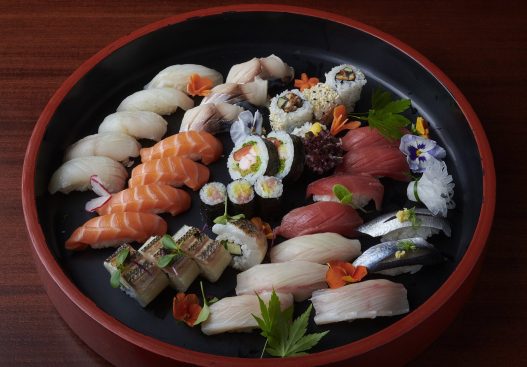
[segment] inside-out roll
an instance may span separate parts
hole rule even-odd
[[[294,128],[302,126],[306,122],[312,120],[313,114],[312,106],[303,93],[296,89],[291,90],[287,90],[272,98],[269,108],[270,112],[270,123],[273,130],[281,130],[291,132]]]
[[[326,78],[325,83],[334,88],[338,93],[343,104],[345,105],[348,112],[352,112],[354,110],[355,104],[360,98],[361,92],[363,87],[367,82],[366,78],[362,71],[350,64],[343,64],[335,67],[325,74]]]

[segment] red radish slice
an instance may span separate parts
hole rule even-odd
[[[95,193],[101,197],[110,196],[111,194],[105,186],[102,181],[99,177],[98,175],[94,175],[90,177],[90,181],[92,188],[92,189]]]
[[[101,207],[109,201],[111,197],[111,195],[104,195],[106,196],[101,196],[93,199],[89,201],[85,204],[85,210],[88,212],[93,212]]]

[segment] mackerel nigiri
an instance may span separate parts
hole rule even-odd
[[[397,148],[399,147],[399,140],[390,141],[385,137],[379,133],[377,129],[369,127],[361,127],[361,128],[350,130],[342,137],[342,146],[344,150],[348,151],[355,150],[359,150],[365,147],[378,146],[391,146]]]
[[[167,227],[167,223],[160,217],[154,214],[146,213],[140,213],[124,212],[110,214],[96,217],[89,220],[74,231],[65,244],[66,249],[71,250],[83,250],[90,246],[93,248],[115,247],[123,243],[136,241],[141,242],[153,235],[162,235],[166,233]]]
[[[318,289],[327,288],[327,284],[325,278],[328,266],[304,261],[293,261],[282,263],[259,264],[237,275],[236,295],[241,295],[258,293],[275,290],[277,292],[292,293],[296,301],[302,301],[310,297],[313,291]]]
[[[149,161],[135,167],[132,171],[131,177],[129,181],[129,187],[133,187],[153,183],[162,183],[177,187],[185,185],[195,191],[199,189],[208,181],[210,173],[208,168],[187,158],[176,156],[171,156],[163,158]]]
[[[207,165],[219,159],[223,151],[222,143],[210,133],[203,131],[189,131],[179,133],[166,138],[149,148],[144,148],[140,150],[141,160],[143,163],[151,160],[172,156],[177,156],[189,158],[193,160],[200,160]]]
[[[407,182],[410,181],[410,173],[408,164],[403,153],[397,148],[390,146],[368,146],[360,149],[350,151],[345,154],[342,162],[336,169],[336,174],[343,174],[343,173],[355,175],[360,174],[368,174],[377,177],[388,177],[395,180]]]
[[[169,115],[173,113],[180,107],[184,110],[191,109],[194,105],[193,100],[184,93],[174,88],[156,88],[154,89],[149,89],[136,92],[125,98],[117,108],[117,112],[126,111],[149,111],[154,112],[160,115]]]
[[[186,191],[163,184],[153,183],[147,185],[137,186],[129,188],[112,195],[110,199],[103,205],[95,210],[100,215],[121,212],[144,212],[157,214],[159,213],[168,212],[172,215],[177,215],[189,209],[191,204],[190,196]]]
[[[313,195],[313,201],[339,201],[333,192],[334,185],[339,184],[347,188],[352,194],[352,207],[357,208],[364,207],[369,201],[373,199],[377,210],[381,208],[384,191],[384,187],[377,178],[367,175],[347,175],[335,175],[320,179],[309,184],[307,188],[306,197]]]
[[[337,233],[346,236],[352,236],[356,234],[355,228],[364,222],[354,209],[350,206],[334,202],[327,202],[321,201],[313,204],[297,208],[293,210],[283,217],[281,225],[275,229],[275,234],[287,238],[291,238],[303,235],[316,233],[331,232]]]
[[[98,130],[99,133],[112,132],[120,132],[131,136],[137,139],[148,139],[158,141],[166,134],[168,122],[164,118],[156,113],[148,111],[122,111],[108,115],[101,123]]]

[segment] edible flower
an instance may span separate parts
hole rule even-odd
[[[312,133],[316,136],[323,130],[324,130],[324,126],[320,123],[318,122],[314,122],[316,123],[313,123],[309,130]]]
[[[230,134],[232,141],[236,144],[239,140],[244,138],[247,136],[256,134],[257,135],[262,135],[262,128],[263,118],[261,113],[257,110],[254,114],[247,110],[240,113],[237,120],[232,123],[230,130]]]
[[[252,217],[250,221],[255,225],[257,229],[261,231],[265,236],[268,239],[274,239],[273,232],[269,223],[265,222],[259,217]]]
[[[443,162],[434,159],[424,171],[422,177],[418,180],[410,182],[407,188],[407,196],[409,200],[421,202],[435,215],[440,214],[444,217],[446,217],[448,209],[453,209],[455,206],[453,199],[455,185],[452,176],[448,174],[446,164]]]
[[[425,121],[423,117],[419,116],[416,120],[414,131],[421,137],[428,139],[429,137],[429,126],[427,122]]]
[[[424,138],[410,134],[406,134],[401,139],[399,148],[407,157],[407,161],[411,170],[414,172],[422,172],[434,161],[445,158],[447,152],[433,140]]]
[[[301,79],[295,79],[294,86],[302,91],[304,91],[304,89],[308,89],[318,84],[319,83],[319,79],[315,77],[313,77],[309,78],[306,73],[302,73],[301,75]]]
[[[330,288],[339,288],[348,284],[349,283],[353,283],[361,281],[367,274],[367,268],[363,266],[358,266],[356,267],[349,263],[342,261],[331,261],[327,264],[329,268],[326,274],[326,281]]]
[[[202,308],[199,304],[198,297],[194,294],[177,293],[173,300],[173,315],[176,320],[185,322],[188,326],[192,327],[198,318]]]
[[[201,77],[198,73],[192,73],[189,78],[186,89],[188,94],[192,96],[205,96],[209,95],[213,87],[213,83],[211,79],[205,77]]]
[[[346,107],[343,105],[339,105],[334,108],[333,113],[333,119],[330,130],[330,133],[334,136],[345,130],[350,130],[358,128],[362,125],[360,121],[346,122],[349,120],[345,117],[347,116]]]

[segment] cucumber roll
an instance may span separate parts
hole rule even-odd
[[[348,112],[352,112],[354,110],[355,104],[360,98],[361,92],[363,87],[367,82],[364,74],[356,67],[348,64],[344,64],[335,67],[329,72],[325,74],[326,78],[325,83],[335,89],[339,95],[342,102],[345,105]]]
[[[253,184],[258,177],[265,175],[274,176],[278,170],[279,164],[278,153],[276,147],[270,142],[256,135],[252,135],[238,140],[233,150],[229,156],[227,163],[230,176],[233,180],[244,179]]]
[[[278,177],[262,176],[255,182],[255,191],[257,195],[258,204],[259,208],[259,212],[265,220],[274,219],[281,217],[281,213],[283,186],[282,182]]]
[[[269,109],[270,109],[270,121],[272,129],[290,132],[295,128],[301,126],[306,122],[311,121],[313,117],[313,110],[312,106],[303,93],[296,89],[291,90],[287,90],[272,98]]]
[[[272,141],[277,149],[279,158],[279,166],[278,171],[275,176],[287,182],[295,182],[302,174],[304,167],[305,154],[302,140],[300,137],[279,131],[274,131],[267,135],[268,140]]]
[[[252,218],[255,209],[254,190],[250,182],[244,179],[240,179],[232,182],[227,186],[228,204],[228,212],[232,214],[244,214],[245,218]]]
[[[224,205],[226,198],[226,188],[224,184],[219,182],[211,182],[204,185],[201,189],[199,194],[202,213],[206,218],[209,225],[212,225],[214,219],[224,214]]]

